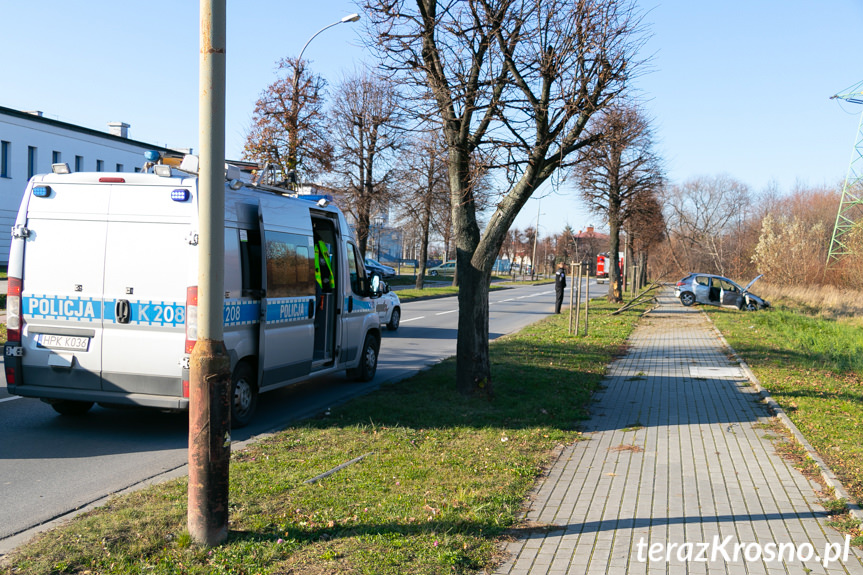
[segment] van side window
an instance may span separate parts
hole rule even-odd
[[[277,232],[267,232],[266,251],[267,286],[267,298],[310,296],[315,296],[314,260],[307,236]]]
[[[351,287],[353,292],[358,295],[364,296],[370,291],[368,285],[368,279],[365,274],[365,270],[363,266],[357,264],[360,260],[356,247],[349,241],[347,252],[348,267],[349,271]]]
[[[242,297],[261,297],[262,280],[261,239],[259,230],[242,230],[238,230],[239,236],[239,246],[242,281]]]

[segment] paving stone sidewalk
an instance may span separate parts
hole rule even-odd
[[[584,431],[589,439],[567,448],[534,493],[527,526],[505,550],[509,558],[495,573],[499,575],[714,573],[739,574],[863,574],[863,553],[853,547],[845,555],[845,538],[825,524],[829,519],[818,502],[817,486],[777,455],[766,431],[756,425],[769,420],[766,408],[699,308],[684,308],[668,290],[660,296],[660,307],[646,316],[631,337],[629,353],[611,366],[605,389],[597,395]],[[840,558],[824,565],[825,551]],[[742,546],[735,561],[736,546]]]

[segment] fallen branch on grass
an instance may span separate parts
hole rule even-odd
[[[656,297],[651,292],[663,286],[658,279],[649,285],[647,289],[638,296],[632,300],[622,307],[612,313],[612,315],[616,315],[631,308],[637,303],[645,298],[650,295],[653,300],[656,301]]]
[[[374,454],[374,452],[370,452],[368,453],[353,459],[338,466],[326,472],[305,481],[303,482],[306,484],[314,483],[331,475],[342,469],[360,461],[366,457],[370,455]]]

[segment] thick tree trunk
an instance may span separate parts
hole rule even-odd
[[[619,303],[623,301],[622,279],[620,269],[620,260],[619,256],[620,248],[620,224],[619,217],[620,209],[619,202],[610,202],[609,213],[610,256],[609,261],[609,284],[608,301]]]
[[[493,395],[489,349],[489,297],[490,274],[478,270],[471,265],[469,254],[459,251],[459,313],[457,347],[457,388],[460,393],[467,395],[479,395],[491,399]]]

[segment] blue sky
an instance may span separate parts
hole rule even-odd
[[[651,55],[650,71],[636,81],[640,96],[653,118],[657,142],[672,182],[681,182],[696,176],[726,173],[759,191],[773,181],[785,192],[798,182],[808,185],[834,185],[845,177],[862,106],[828,100],[831,95],[863,80],[863,67],[855,38],[863,27],[863,4],[860,0],[703,2],[696,0],[651,0],[641,4],[652,35],[643,55]],[[146,3],[93,0],[86,2],[0,0],[0,55],[0,105],[21,110],[42,110],[47,117],[102,130],[110,120],[129,122],[131,138],[162,145],[197,148],[198,2],[153,0]],[[228,157],[239,157],[254,105],[261,91],[275,79],[275,62],[285,56],[296,55],[313,32],[358,9],[350,0],[255,0],[228,3],[228,79],[226,132]],[[314,39],[304,55],[333,86],[344,75],[371,58],[362,47],[363,21],[333,27]],[[539,206],[541,234],[556,233],[568,223],[577,230],[592,224],[603,228],[600,217],[589,214],[572,188],[565,183],[553,191],[549,185]],[[520,228],[535,224],[538,200],[530,200],[515,224]]]

